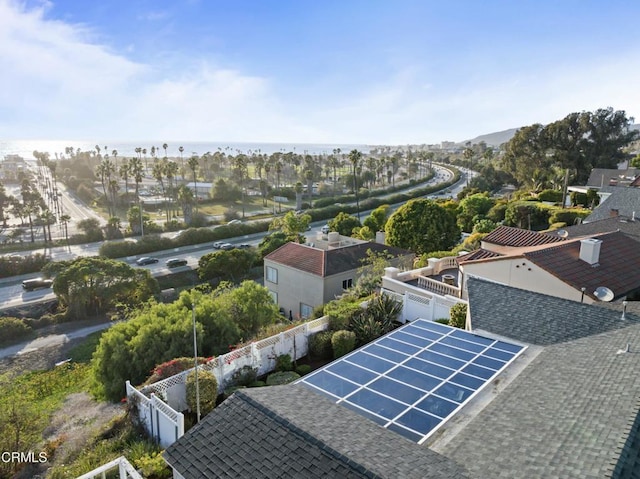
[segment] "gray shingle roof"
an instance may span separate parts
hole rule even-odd
[[[329,477],[432,478],[465,478],[464,469],[445,457],[418,445],[374,423],[302,386],[289,385],[248,389],[239,391],[203,419],[203,421],[165,451],[165,458],[186,479],[221,477],[248,478],[298,477],[321,478]]]
[[[468,468],[474,478],[576,478],[637,477],[640,471],[638,459],[638,417],[640,390],[640,317],[628,314],[626,321],[620,321],[620,312],[529,292],[479,280],[470,279],[470,310],[474,327],[541,344],[548,344],[525,369],[448,443],[445,454]],[[631,353],[615,354],[627,344],[631,345]]]
[[[631,217],[620,216],[614,217],[610,217],[586,223],[585,222],[575,225],[564,227],[560,230],[549,231],[543,234],[554,236],[558,236],[558,231],[566,231],[569,239],[584,236],[608,232],[619,231],[636,241],[640,241],[640,208],[637,214],[638,218],[632,222]]]
[[[617,210],[618,214],[624,216],[631,217],[635,211],[636,217],[640,217],[640,188],[630,187],[613,187],[607,190],[612,193],[597,207],[593,211],[584,221],[589,222],[607,218],[611,216],[611,210]]]
[[[625,327],[625,323],[620,321],[621,313],[613,309],[609,309],[565,299],[519,289],[475,278],[470,276],[467,282],[472,328],[487,331],[530,344],[541,345],[550,345],[568,341]]]

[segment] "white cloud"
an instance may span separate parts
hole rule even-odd
[[[483,71],[481,65],[475,65],[467,78],[446,78],[446,71],[423,71],[417,61],[409,67],[389,66],[375,78],[355,87],[361,93],[346,97],[333,76],[329,87],[328,73],[308,72],[318,83],[297,86],[295,98],[278,97],[274,91],[287,91],[286,79],[269,78],[190,59],[163,73],[154,65],[135,62],[123,55],[136,48],[130,44],[122,55],[99,43],[99,33],[86,26],[46,19],[47,3],[31,10],[12,0],[0,0],[0,57],[4,69],[0,79],[0,138],[18,138],[147,140],[354,143],[433,143],[445,140],[461,141],[482,134],[533,123],[554,121],[571,112],[611,106],[633,115],[640,102],[640,94],[631,82],[640,75],[640,55],[631,48],[582,66],[571,62],[542,71]],[[151,12],[147,19],[162,20],[162,12]]]

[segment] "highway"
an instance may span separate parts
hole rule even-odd
[[[205,254],[216,250],[212,243],[185,246],[168,250],[124,258],[121,259],[136,268],[147,268],[154,277],[187,270],[191,268],[197,268],[199,258]],[[38,273],[16,277],[0,279],[0,309],[4,309],[30,303],[54,300],[55,296],[50,288],[27,292],[22,289],[21,284],[23,279],[38,277]],[[98,254],[102,242],[49,248],[44,251],[55,261],[70,259],[81,256],[94,256]],[[249,234],[223,240],[235,245],[244,244],[256,246],[269,232]],[[458,193],[467,184],[464,175],[458,183],[438,194],[427,195],[430,198],[455,198]],[[447,181],[453,175],[450,171],[438,166],[438,175],[427,184],[433,184]],[[308,239],[314,238],[328,220],[311,223],[311,230],[306,233]],[[188,265],[169,269],[165,263],[169,258],[185,258]],[[136,260],[142,256],[149,256],[159,259],[158,263],[142,266],[136,266]],[[360,211],[361,220],[369,215],[372,210]],[[390,206],[392,211],[400,207],[401,203]],[[422,184],[413,186],[409,190],[426,186]],[[29,255],[34,251],[26,251],[18,254]],[[163,233],[168,236],[174,236],[179,233]],[[472,177],[476,172],[464,172]]]

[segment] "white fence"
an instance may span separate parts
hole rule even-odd
[[[220,392],[224,391],[225,387],[231,384],[234,374],[247,366],[257,371],[258,377],[274,370],[278,356],[288,354],[296,361],[308,354],[308,337],[314,333],[328,329],[328,317],[324,316],[276,335],[235,350],[215,358],[205,364],[199,366],[199,370],[209,371],[216,377]],[[128,401],[137,404],[139,419],[149,434],[165,448],[184,434],[184,416],[179,412],[188,409],[186,398],[186,377],[194,370],[191,369],[145,387],[139,391],[127,381],[126,386]]]
[[[116,467],[118,471],[118,479],[144,479],[133,467],[127,460],[125,457],[122,456],[89,472],[75,479],[104,479],[107,477],[113,477],[112,473]]]
[[[465,302],[454,296],[441,296],[437,294],[430,294],[425,291],[420,291],[420,295],[406,290],[403,294],[388,290],[383,288],[383,294],[388,295],[403,304],[400,322],[406,322],[421,318],[429,320],[434,320],[449,317],[449,311],[452,306],[460,302]]]

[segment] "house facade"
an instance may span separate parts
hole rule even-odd
[[[356,284],[364,269],[369,253],[389,255],[389,266],[410,265],[414,256],[411,252],[399,248],[342,236],[334,232],[326,234],[319,233],[313,242],[305,244],[289,243],[284,245],[264,258],[264,284],[270,292],[275,302],[284,310],[284,314],[296,318],[306,318],[310,316],[314,308],[334,299]]]

